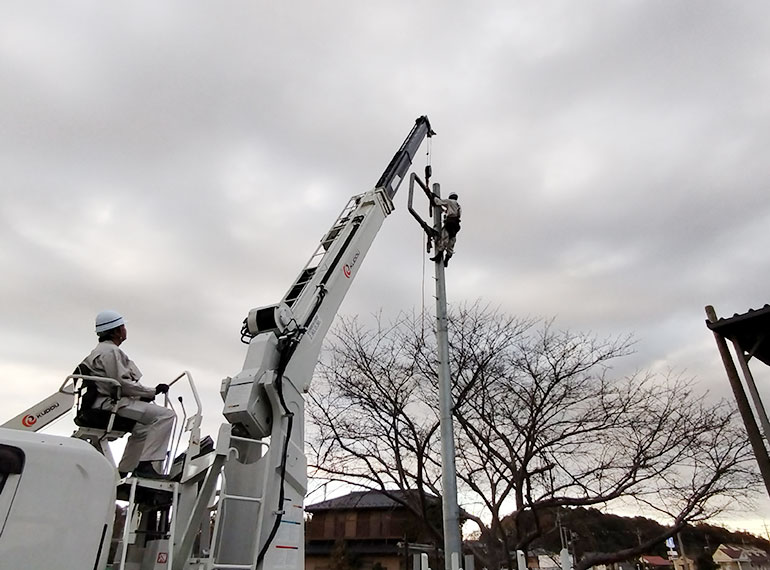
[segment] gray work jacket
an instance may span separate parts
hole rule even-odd
[[[120,382],[122,392],[121,405],[129,403],[125,399],[135,400],[140,399],[153,399],[156,394],[155,389],[144,386],[139,381],[142,375],[138,368],[114,342],[108,340],[98,343],[91,353],[83,360],[84,364],[90,368],[94,376],[113,378]],[[97,389],[101,395],[106,396],[110,395],[107,389],[101,385],[97,385]],[[105,399],[99,398],[97,404],[100,408]]]

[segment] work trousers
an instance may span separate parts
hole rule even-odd
[[[165,460],[169,442],[173,432],[175,413],[171,409],[148,402],[126,398],[122,398],[116,415],[137,421],[131,433],[118,468],[122,472],[134,471],[139,462],[148,461],[161,461]],[[128,401],[124,406],[123,400]]]
[[[451,257],[454,252],[454,248],[456,241],[456,236],[460,229],[460,223],[459,219],[453,218],[447,218],[443,224],[437,245],[437,252],[444,252]]]

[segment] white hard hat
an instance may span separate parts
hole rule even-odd
[[[104,332],[119,327],[125,323],[123,316],[115,310],[106,310],[101,312],[96,316],[95,323],[95,332],[98,333]]]

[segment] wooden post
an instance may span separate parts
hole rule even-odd
[[[749,402],[745,392],[725,339],[721,334],[713,331],[716,343],[719,351],[740,413],[746,429],[749,441],[751,445],[769,496],[770,494],[770,458]],[[714,323],[718,320],[713,306],[708,305],[705,309],[709,322]]]

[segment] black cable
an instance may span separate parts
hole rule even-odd
[[[284,511],[285,489],[285,484],[287,465],[288,451],[293,425],[294,414],[289,409],[286,403],[283,393],[283,376],[287,365],[300,339],[295,337],[282,354],[281,362],[279,366],[279,371],[275,383],[280,402],[288,419],[286,435],[283,444],[282,455],[280,469],[280,485],[278,507],[274,524],[257,558],[257,566],[261,563],[265,556],[267,551],[275,537],[281,524]]]

